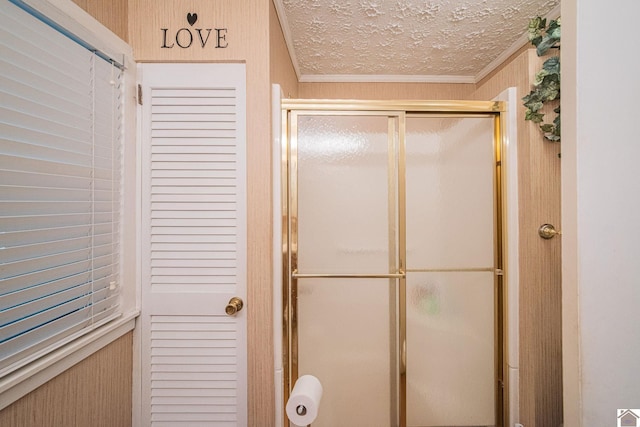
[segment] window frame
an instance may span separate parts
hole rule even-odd
[[[139,175],[136,166],[138,151],[136,140],[136,68],[131,47],[94,18],[70,0],[11,0],[12,3],[21,3],[61,27],[80,40],[123,65],[122,150],[123,163],[122,180],[121,227],[120,253],[121,261],[120,289],[121,301],[121,316],[11,373],[0,379],[0,411],[6,407],[135,328],[135,323],[140,311],[139,273],[136,261],[139,257],[138,232],[136,225],[140,204],[138,199]]]

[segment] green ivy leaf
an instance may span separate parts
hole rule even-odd
[[[536,46],[541,42],[543,34],[542,30],[546,27],[546,20],[538,16],[534,18],[530,19],[528,26],[528,37],[530,42],[535,46]]]
[[[561,35],[561,29],[560,18],[556,19],[558,20],[551,20],[547,29],[546,32],[549,37],[558,40],[556,41],[560,41]]]
[[[529,94],[522,98],[522,100],[524,103],[524,105],[528,107],[529,104],[540,101],[539,97],[536,91],[531,91]]]
[[[557,115],[553,122],[555,126],[554,133],[559,139],[561,132],[561,116],[559,115]]]
[[[561,19],[559,16],[559,18],[555,20],[551,20],[548,27],[547,32],[552,32],[557,29],[560,29],[561,25]]]
[[[538,123],[542,122],[544,115],[544,114],[531,111],[532,110],[526,110],[525,115],[525,120],[529,120],[535,122],[533,123]]]
[[[532,102],[528,104],[524,104],[527,108],[533,112],[537,112],[543,107],[543,103],[540,101],[535,101],[537,102]]]
[[[538,88],[543,99],[543,100],[552,101],[558,98],[560,93],[560,87],[559,83],[553,80],[545,81],[546,85],[540,85]]]
[[[541,130],[546,133],[553,132],[554,126],[551,124],[544,124],[540,126],[540,128]]]
[[[538,56],[543,56],[551,47],[555,46],[559,39],[547,35],[543,36],[540,42],[536,45],[537,51]]]
[[[550,74],[558,74],[559,76],[560,70],[560,57],[558,56],[554,56],[549,58],[543,63],[543,70],[547,71]]]
[[[547,74],[543,79],[543,86],[548,86],[546,85],[554,84],[559,86],[560,82],[560,75],[555,73],[550,73],[552,74]]]
[[[561,29],[559,26],[555,28],[550,28],[547,30],[547,34],[548,38],[554,40],[555,42],[559,42],[561,37]]]
[[[535,87],[530,93],[525,103],[531,103],[542,102],[544,99],[543,95],[539,87]]]
[[[541,36],[541,41],[540,39],[536,45],[537,51],[538,56],[543,56],[550,48],[555,46],[560,40],[561,32],[560,25],[558,20],[554,21],[551,21],[550,25],[545,34]]]
[[[542,69],[544,70],[539,71],[535,76],[534,85],[539,86],[544,80],[544,78],[550,74],[548,70]]]

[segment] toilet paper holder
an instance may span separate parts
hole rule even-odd
[[[287,401],[285,408],[286,414],[292,426],[309,426],[315,422],[321,402],[323,391],[322,385],[317,377],[309,374],[301,376],[297,379]]]
[[[296,410],[296,413],[300,416],[305,416],[307,413],[307,408],[303,405],[298,405],[295,410]],[[310,424],[309,424],[305,427],[309,427],[312,425]]]

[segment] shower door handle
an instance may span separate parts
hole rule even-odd
[[[237,297],[233,297],[233,299],[232,297],[227,305],[226,304],[225,313],[229,316],[235,316],[238,312],[242,310],[243,306],[243,302],[241,298]]]
[[[382,278],[397,279],[401,279],[406,277],[406,273],[400,269],[397,273],[381,274],[360,274],[340,273],[336,274],[316,273],[307,274],[303,273],[298,273],[296,269],[291,273],[291,277],[294,279],[321,278],[333,279],[336,278],[365,278],[369,279]]]

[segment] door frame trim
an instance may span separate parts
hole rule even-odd
[[[300,114],[336,115],[383,115],[387,112],[394,116],[416,113],[441,113],[448,116],[459,114],[474,116],[484,114],[495,116],[494,139],[494,150],[496,159],[495,178],[495,201],[496,205],[495,226],[496,245],[495,262],[496,273],[495,278],[496,290],[495,294],[496,378],[496,413],[497,425],[502,426],[508,423],[510,386],[509,375],[509,338],[511,334],[508,325],[511,317],[508,312],[508,291],[507,262],[509,247],[508,231],[507,187],[508,154],[506,128],[507,116],[506,101],[406,101],[282,99],[280,103],[280,118],[281,132],[279,140],[280,176],[280,213],[273,219],[276,225],[280,222],[281,230],[276,227],[275,234],[282,239],[280,248],[275,253],[275,264],[281,272],[281,283],[283,287],[280,301],[281,311],[274,316],[282,316],[282,348],[275,354],[282,353],[282,365],[276,360],[276,366],[281,365],[282,381],[275,386],[282,383],[281,397],[282,425],[288,425],[284,409],[296,377],[297,355],[295,343],[297,335],[295,298],[292,297],[291,283],[303,276],[290,268],[296,264],[292,257],[292,229],[290,217],[290,193],[297,190],[291,188],[290,153],[290,137],[296,131],[289,128],[290,118]],[[406,426],[406,398],[400,386],[400,426]],[[399,149],[404,148],[404,139],[402,134]]]

